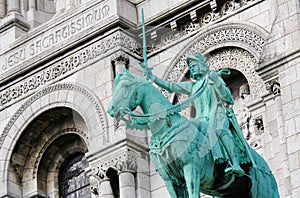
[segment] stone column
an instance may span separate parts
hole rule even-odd
[[[36,10],[36,0],[29,0],[29,10]]]
[[[19,0],[10,0],[8,1],[7,2],[7,9],[8,7],[7,12],[8,14],[16,12],[16,13],[20,13],[20,4]]]
[[[129,59],[128,55],[122,52],[118,52],[114,54],[113,55],[111,59],[111,62],[113,69],[115,75],[119,73],[122,73],[122,68],[124,65],[127,69],[129,65]]]
[[[276,109],[277,124],[278,128],[280,145],[281,157],[281,161],[280,161],[283,172],[284,182],[284,197],[290,197],[291,195],[291,184],[290,171],[288,158],[287,149],[287,141],[286,137],[285,124],[283,112],[281,96],[280,84],[278,80],[275,80],[271,82],[271,91],[274,95],[274,97]]]
[[[129,59],[128,55],[122,52],[118,52],[114,54],[113,54],[111,58],[111,63],[114,75],[114,77],[118,74],[122,73],[122,69],[124,65],[128,70],[129,60]],[[125,121],[121,120],[116,126],[116,130],[117,132],[116,134],[119,138],[119,136],[123,136],[125,135],[126,127]]]
[[[119,174],[119,180],[120,194],[120,198],[126,198],[130,197],[131,198],[135,198],[136,196],[135,189],[135,185],[134,172],[129,170],[124,170],[126,171],[121,171]]]
[[[113,192],[111,186],[110,179],[108,178],[103,179],[100,183],[100,198],[114,198]]]
[[[110,178],[107,177],[105,172],[107,171],[100,167],[96,167],[91,171],[93,172],[92,175],[98,180],[99,184],[99,190],[93,189],[92,190],[93,193],[99,195],[100,193],[100,198],[114,198],[113,192],[110,181]]]
[[[34,0],[29,0],[28,4],[29,8],[27,12],[27,20],[30,25],[32,28],[38,26],[38,24],[40,23],[36,22],[36,14],[37,8],[36,1]]]
[[[6,14],[6,5],[5,0],[0,0],[0,19],[4,18]]]

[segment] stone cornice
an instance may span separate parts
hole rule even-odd
[[[259,3],[264,0],[241,0],[237,2],[231,1],[233,0],[229,0],[218,6],[218,8],[211,7],[215,4],[209,4],[213,1],[204,1],[181,13],[176,16],[165,21],[159,25],[154,27],[147,31],[149,35],[148,48],[148,55],[149,57],[158,53],[163,50],[176,44],[177,43],[189,38],[201,32],[211,25],[216,25],[221,22],[233,16],[242,11]],[[261,26],[256,28],[262,32],[258,34],[263,34],[265,38],[268,33],[264,30],[263,32]],[[212,8],[211,10],[207,10],[207,6]]]
[[[16,18],[12,18],[4,22],[6,23],[2,24],[1,23],[0,29],[0,33],[2,33],[9,29],[10,28],[14,26],[15,26],[21,29],[26,32],[28,32],[30,28],[30,25],[28,24],[23,20],[17,17]]]

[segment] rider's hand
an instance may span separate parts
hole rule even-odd
[[[147,69],[144,70],[144,75],[145,75],[147,80],[150,79],[152,81],[154,81],[155,77],[152,73],[151,70]]]
[[[148,81],[150,79],[152,81],[154,81],[155,77],[152,73],[150,69],[145,66],[144,63],[140,62],[139,63],[142,67],[143,69],[144,67],[144,75]]]

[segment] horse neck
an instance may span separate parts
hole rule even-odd
[[[162,106],[162,107],[166,109],[171,107],[172,105],[157,88],[156,88],[151,84],[149,83],[144,85],[145,87],[143,93],[143,99],[140,105],[143,111],[143,113],[148,114],[149,112],[149,110],[152,105],[156,105],[158,104]],[[161,110],[163,110],[162,108]]]

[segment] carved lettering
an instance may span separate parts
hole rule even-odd
[[[73,18],[66,22],[61,25],[51,29],[42,34],[37,36],[33,39],[23,44],[22,46],[0,56],[0,75],[5,70],[15,67],[23,62],[23,61],[28,60],[34,56],[43,52],[57,44],[66,40],[75,35],[80,33],[86,29],[92,26],[97,25],[96,23],[103,19],[107,17],[111,14],[109,5],[101,4],[90,10],[83,12],[81,16]]]

